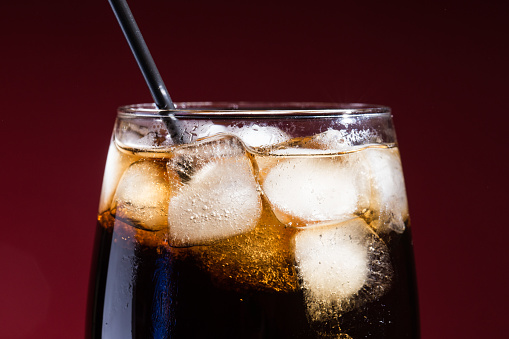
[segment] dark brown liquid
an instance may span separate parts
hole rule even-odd
[[[92,275],[89,311],[88,338],[175,338],[341,338],[419,338],[419,329],[412,248],[409,228],[401,235],[394,234],[384,240],[389,247],[394,274],[392,287],[383,297],[328,322],[309,324],[303,293],[299,288],[274,290],[231,284],[222,284],[211,272],[204,269],[202,258],[194,248],[175,249],[167,246],[164,235],[137,229],[107,215],[98,223],[95,256],[96,264]],[[338,328],[344,336],[323,334]]]

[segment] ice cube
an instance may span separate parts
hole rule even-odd
[[[280,143],[291,138],[284,132],[278,128],[273,126],[266,126],[255,124],[250,125],[245,125],[241,127],[235,126],[228,127],[228,132],[233,134],[237,136],[247,145],[253,147],[267,146]]]
[[[242,143],[238,137],[232,135],[220,134],[187,145],[181,146],[173,150],[173,154],[168,164],[168,169],[180,176],[184,182],[189,181],[194,174],[204,167],[217,160],[226,159],[246,158],[247,154]]]
[[[371,209],[374,213],[374,219],[372,226],[379,232],[395,231],[401,234],[405,229],[405,222],[408,218],[408,206],[406,196],[405,186],[399,152],[397,148],[370,148],[363,152],[366,162],[370,169],[372,186],[371,203]]]
[[[336,154],[342,152],[351,152],[362,148],[372,140],[378,140],[372,132],[363,130],[342,130],[328,129],[327,131],[311,136],[294,138],[270,147],[264,147],[265,151],[270,154],[287,155],[295,154],[297,152],[313,154]]]
[[[139,157],[119,151],[114,140],[112,140],[108,152],[102,186],[99,211],[101,213],[107,210],[111,207],[112,200],[119,181],[123,173],[129,166],[132,163],[140,159]]]
[[[367,207],[369,195],[369,188],[364,166],[358,163],[358,156],[354,153],[335,156],[310,155],[312,150],[295,149],[293,156],[257,156],[257,160],[263,191],[270,203],[275,214],[283,223],[294,226],[301,226],[317,222],[336,220],[340,221]],[[290,148],[285,152],[294,152]]]
[[[117,123],[119,124],[115,129],[115,139],[121,146],[136,149],[151,149],[155,147],[165,147],[173,145],[173,141],[167,128],[166,123],[162,118],[156,119],[148,119],[141,117],[140,118],[130,119],[122,119]]]
[[[142,160],[132,164],[125,172],[120,180],[114,197],[112,210],[118,218],[141,228],[151,230],[160,230],[167,227],[168,209],[168,201],[171,195],[168,176],[166,169],[165,163],[158,161]]]
[[[240,140],[236,136],[220,135],[178,148],[168,163],[168,173],[179,176],[183,179],[175,188],[175,195],[170,199],[168,219],[169,227],[169,241],[172,246],[188,246],[208,243],[221,239],[244,233],[254,229],[261,213],[261,199],[258,186],[253,174],[252,164]]]
[[[313,321],[327,321],[378,298],[384,295],[390,286],[393,272],[386,245],[370,228],[365,221],[359,218],[355,218],[341,223],[331,223],[302,229],[295,237],[295,257],[298,273],[301,280],[309,317]]]
[[[181,132],[182,139],[181,143],[185,143],[186,144],[194,142],[199,139],[213,136],[217,134],[227,132],[226,126],[220,125],[213,122],[209,120],[180,120],[178,125]]]
[[[139,119],[120,121],[120,125],[116,129],[116,139],[124,146],[137,149],[167,148],[177,144],[185,144],[193,142],[199,139],[226,132],[226,126],[216,124],[210,120],[180,119],[172,122],[179,131],[178,135],[173,137],[167,127],[167,123],[164,118],[156,119],[147,119],[139,118]],[[178,137],[178,140],[173,140],[174,137]]]
[[[343,130],[338,130],[330,129],[325,132],[318,134],[310,139],[317,144],[320,149],[326,149],[330,150],[339,151],[344,150],[350,147],[350,144],[347,139],[347,133]]]
[[[351,148],[350,144],[347,140],[346,131],[330,129],[325,132],[309,137],[305,137],[295,138],[275,146],[271,152],[277,154],[284,154],[288,152],[291,154],[297,149],[314,150],[321,150],[320,154],[335,153],[350,149]],[[310,152],[314,154],[318,152]]]
[[[212,278],[213,282],[224,288],[244,291],[248,290],[281,291],[289,292],[297,289],[297,275],[295,270],[292,239],[297,229],[286,227],[277,220],[266,203],[263,203],[262,215],[255,229],[249,232],[218,241],[208,246],[198,246],[191,249],[197,257],[197,261],[203,266],[203,270],[208,272]]]

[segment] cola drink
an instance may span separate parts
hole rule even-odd
[[[211,109],[193,110],[184,107],[176,113],[184,139],[177,143],[167,132],[163,114],[154,109],[134,107],[123,108],[118,116],[106,166],[97,225],[94,264],[92,272],[88,326],[88,336],[94,338],[419,338],[419,329],[415,277],[410,225],[400,158],[389,110],[383,107],[325,106],[306,104],[277,112],[249,108],[249,112]]]

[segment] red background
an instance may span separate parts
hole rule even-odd
[[[506,214],[507,194],[507,152],[508,30],[509,7],[505,1],[428,1],[420,3],[407,1],[255,1],[251,2],[131,0],[131,7],[174,100],[329,101],[378,103],[392,107],[402,154],[413,225],[423,338],[503,338],[507,332],[508,266],[507,242],[509,237]],[[107,1],[1,1],[0,39],[2,165],[0,260],[0,338],[84,338],[86,298],[95,220],[106,154],[117,105],[152,101]]]

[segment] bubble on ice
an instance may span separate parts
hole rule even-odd
[[[323,154],[333,154],[341,152],[351,152],[355,150],[364,147],[372,141],[379,140],[378,136],[373,132],[368,130],[343,130],[328,129],[327,131],[311,136],[294,138],[265,149],[266,153],[283,155],[286,154],[291,154],[297,150],[310,150],[310,154],[314,154],[318,153]]]
[[[342,314],[376,299],[385,294],[390,286],[393,273],[386,245],[370,228],[361,218],[355,218],[342,223],[333,223],[302,229],[295,237],[295,257],[298,273],[302,283],[308,315],[312,321],[326,321],[337,318]]]
[[[151,230],[160,230],[167,227],[167,219],[168,201],[171,195],[165,164],[159,162],[147,160],[143,160],[134,163],[125,171],[120,180],[113,201],[114,205],[112,209],[116,215],[116,217],[141,228]]]
[[[383,138],[379,135],[377,131],[370,129],[352,129],[347,131],[343,130],[340,131],[344,138],[346,142],[350,145],[355,146],[353,145],[363,146],[371,144],[379,144],[383,142]]]
[[[233,134],[237,136],[247,145],[253,147],[267,146],[280,143],[289,139],[290,137],[284,132],[278,128],[273,126],[266,126],[254,124],[250,125],[245,125],[241,127],[235,126],[228,127],[228,132]]]
[[[371,148],[363,152],[366,162],[370,169],[372,186],[371,203],[371,209],[375,214],[375,219],[371,225],[379,232],[395,231],[399,233],[403,232],[405,228],[404,222],[408,219],[408,206],[406,196],[405,186],[400,158],[399,153],[397,148]]]
[[[357,211],[366,208],[369,188],[365,179],[364,166],[357,166],[358,157],[354,154],[331,157],[310,156],[308,151],[296,148],[293,156],[279,157],[275,164],[271,164],[263,159],[268,157],[257,158],[258,163],[262,168],[260,169],[263,191],[268,199],[275,214],[283,223],[298,226],[320,221],[341,220],[348,218]],[[300,156],[300,153],[309,154]]]
[[[189,246],[209,243],[216,240],[247,232],[254,228],[261,214],[261,199],[258,186],[254,178],[252,165],[240,140],[236,136],[221,135],[178,148],[168,163],[168,172],[179,176],[182,180],[175,188],[175,195],[170,199],[168,216],[169,230],[169,241],[172,246]]]

